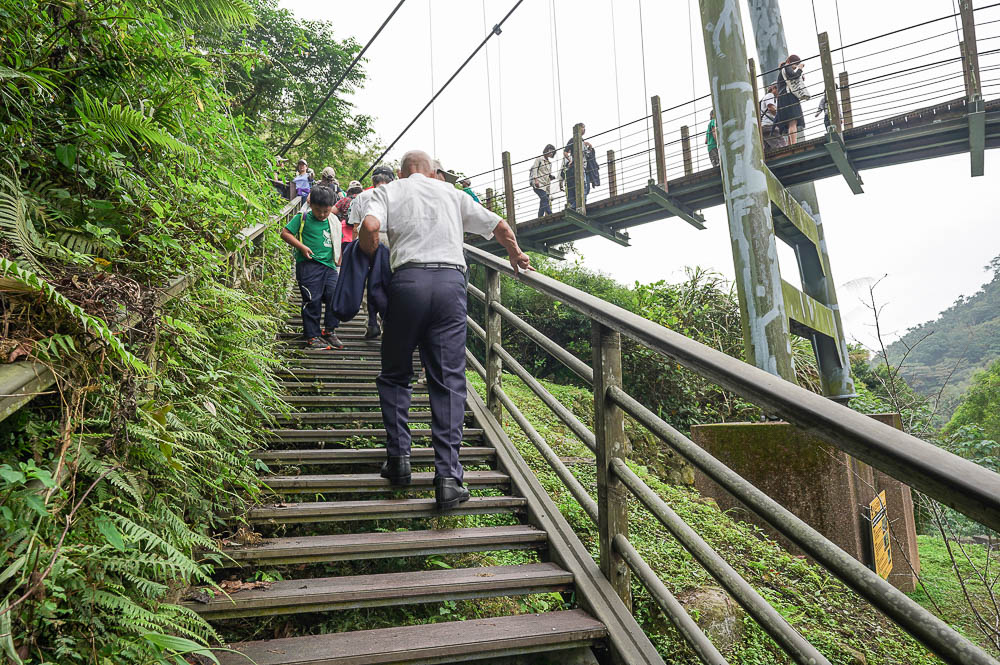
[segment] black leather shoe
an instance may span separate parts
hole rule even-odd
[[[409,485],[411,482],[411,465],[409,456],[388,456],[387,460],[382,466],[380,473],[381,477],[388,479],[392,485]]]
[[[461,503],[469,500],[470,496],[468,489],[461,485],[456,479],[448,478],[436,477],[434,482],[435,486],[435,497],[438,508],[444,510],[454,509]]]

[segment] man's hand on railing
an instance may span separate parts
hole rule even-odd
[[[518,244],[514,233],[509,224],[505,220],[501,220],[494,229],[494,237],[508,252],[510,263],[516,274],[519,270],[526,271],[531,270],[530,259],[521,249]]]
[[[516,274],[519,270],[524,271],[534,270],[530,265],[530,257],[518,248],[518,254],[510,254],[509,261]]]

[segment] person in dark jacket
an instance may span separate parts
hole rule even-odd
[[[776,83],[778,94],[777,114],[776,125],[781,128],[782,133],[787,134],[789,146],[796,143],[799,128],[805,123],[800,101],[808,100],[810,96],[804,82],[803,65],[798,55],[790,55],[779,67],[779,71]]]

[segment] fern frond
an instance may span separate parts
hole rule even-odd
[[[26,263],[37,272],[48,274],[38,259],[44,255],[41,244],[30,218],[27,201],[21,192],[18,182],[6,176],[0,176],[0,232],[16,249],[18,253]]]
[[[82,89],[76,97],[76,109],[81,118],[96,126],[105,134],[116,141],[124,143],[132,141],[162,148],[178,154],[190,156],[196,154],[194,148],[178,140],[141,112],[133,108],[114,103],[107,99],[92,96]]]
[[[11,289],[41,292],[49,302],[58,306],[76,319],[85,330],[99,339],[108,346],[119,360],[139,374],[147,374],[150,368],[142,361],[131,353],[114,334],[104,320],[87,313],[56,290],[54,286],[35,273],[21,267],[6,258],[0,257],[0,286]]]
[[[170,4],[180,13],[214,23],[223,27],[254,25],[258,21],[251,5],[244,0],[173,0]]]

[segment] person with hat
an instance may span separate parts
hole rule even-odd
[[[426,371],[431,413],[432,444],[435,456],[435,499],[439,509],[450,509],[469,499],[469,490],[463,486],[463,470],[458,458],[462,439],[467,386],[465,372],[466,364],[467,298],[463,249],[464,233],[474,233],[486,238],[494,237],[507,250],[513,270],[530,270],[530,259],[519,246],[511,227],[500,217],[455,188],[435,181],[438,172],[447,180],[448,172],[425,152],[413,149],[402,157],[400,179],[373,190],[360,231],[359,247],[370,256],[375,255],[381,229],[388,233],[392,279],[388,288],[388,301],[381,346],[381,371],[376,381],[387,440],[387,459],[380,474],[396,486],[411,482],[409,413],[414,350],[419,347],[422,363]]]
[[[550,194],[550,186],[555,177],[552,173],[551,161],[555,155],[556,149],[554,145],[548,144],[544,147],[542,155],[536,158],[529,171],[529,178],[533,191],[540,198],[539,217],[552,214]]]
[[[326,166],[321,172],[320,185],[327,187],[334,191],[336,193],[338,201],[345,196],[345,194],[338,180],[336,179],[335,170],[332,166]]]
[[[474,202],[482,204],[480,200],[471,187],[471,180],[468,178],[464,178],[458,182],[465,193],[466,193],[476,201]]]
[[[349,185],[345,197],[339,200],[334,207],[334,211],[336,215],[341,222],[342,230],[342,252],[346,245],[353,241],[353,236],[354,228],[349,222],[350,209],[355,199],[363,190],[362,184],[356,180],[352,180]]]

